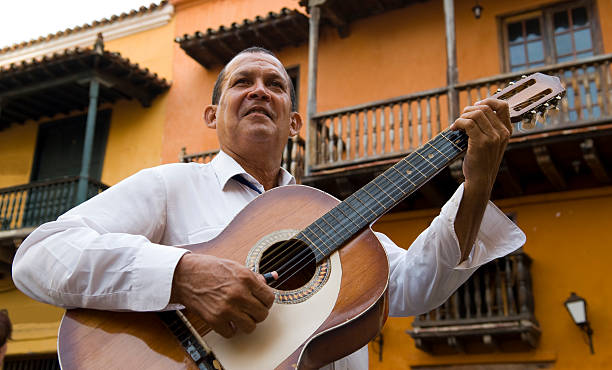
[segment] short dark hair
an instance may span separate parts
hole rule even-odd
[[[0,347],[4,346],[4,345],[8,339],[13,339],[11,338],[12,330],[12,325],[10,319],[9,319],[7,310],[3,309],[1,310],[0,311]]]
[[[225,66],[220,72],[218,76],[213,89],[212,102],[213,105],[217,105],[220,99],[222,87],[222,83],[224,79],[225,75]],[[234,58],[239,55],[245,53],[262,53],[270,55],[278,59],[274,53],[269,50],[262,47],[254,46],[243,50],[234,56]],[[291,102],[292,108],[291,106],[292,111],[297,111],[297,101],[296,97],[295,88],[290,78],[289,79],[289,85]]]

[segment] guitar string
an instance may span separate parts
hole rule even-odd
[[[280,281],[281,275],[277,281],[279,281],[279,283],[275,285],[281,285],[290,279],[307,266],[303,265],[302,266],[298,268],[295,272],[281,281],[281,279]],[[306,257],[307,259],[308,257],[307,255],[305,258],[298,262],[298,263],[302,263]]]
[[[403,161],[405,160],[406,162],[414,168],[418,170],[424,177],[425,178],[429,176],[424,174],[423,171],[420,171],[421,168],[419,168],[421,163],[425,163],[421,161],[419,161],[419,165],[415,166],[411,163],[406,160],[409,158],[404,158]],[[302,260],[297,263],[303,262],[304,259],[309,257],[307,256],[305,256]],[[443,136],[441,137],[445,139],[448,141],[449,141],[447,137]],[[424,149],[426,148],[424,147],[420,148],[419,149],[419,150]],[[278,285],[283,284],[281,283],[277,284],[275,285]],[[305,253],[309,255],[308,251]],[[295,273],[290,276],[290,277],[294,275],[295,275]],[[444,141],[442,142],[446,144],[446,142]],[[439,137],[440,137],[440,135],[436,136]],[[445,156],[447,159],[449,158]],[[295,272],[299,272],[299,270]],[[286,279],[282,281],[286,281]],[[429,145],[432,146],[433,148],[433,145]],[[294,260],[295,258],[291,259]],[[443,150],[445,149],[443,148],[442,148]],[[405,175],[404,178],[406,178]],[[357,211],[356,211],[357,213],[359,212]],[[410,182],[412,182],[411,180]],[[278,279],[277,281],[279,281]],[[303,256],[303,253],[302,254]],[[279,277],[280,279],[280,276]]]
[[[434,146],[433,146],[432,142],[436,140],[436,139],[443,138],[449,141],[448,138],[443,135],[440,135],[444,132],[448,132],[450,130],[446,129],[434,138],[425,144],[425,145],[418,149],[414,152],[412,153],[416,153],[419,149],[420,150],[426,149],[427,145],[428,145],[433,148],[437,151],[444,156],[444,154]],[[276,253],[281,249],[279,248],[283,248],[287,249],[294,246],[299,243],[293,241],[292,245],[288,246],[287,246],[286,242],[282,243],[276,247],[270,252],[272,253]],[[267,261],[264,265],[260,266],[260,271],[264,271],[268,268],[270,264],[274,262],[278,262],[278,258],[272,258],[271,260]],[[408,162],[410,165],[414,167],[420,172],[418,166],[416,167],[410,163]],[[360,198],[356,197],[356,198],[359,202],[363,204],[363,203]],[[324,230],[317,224],[316,226],[322,229],[326,235],[327,234]],[[360,215],[358,210],[353,209],[354,211]],[[397,187],[392,181],[388,179],[389,183],[390,182]],[[327,223],[323,215],[322,220]],[[313,235],[317,236],[323,243],[323,240],[315,234]],[[400,173],[404,178],[406,176],[402,174],[398,171],[396,172]],[[447,145],[445,141],[441,142],[445,145]],[[349,203],[345,201],[345,204],[350,205]],[[268,270],[275,271],[273,270],[275,269],[271,268]],[[442,151],[446,149],[441,147]],[[414,185],[414,183],[408,179],[413,185]],[[375,186],[378,186],[378,184],[374,183]],[[306,236],[306,238],[310,240],[311,239]],[[276,264],[275,267],[279,266],[280,265]],[[369,194],[371,199],[372,198],[374,198]],[[283,261],[283,262],[286,261],[286,257]],[[456,148],[456,144],[455,146],[451,141],[451,145],[452,143]],[[333,229],[332,225],[328,223],[328,225],[332,226]],[[366,193],[368,191],[364,189]],[[312,224],[316,224],[316,220],[315,222]],[[403,160],[407,159],[408,158],[404,158]],[[445,156],[447,159],[449,158]],[[324,255],[323,252],[322,255]],[[418,162],[421,163],[423,162]]]
[[[408,161],[408,157],[404,157],[400,162],[404,161],[408,164],[414,168],[426,179],[434,174],[439,169],[435,166],[433,167],[437,169],[431,174],[426,174],[421,171],[420,170],[419,166],[420,164],[424,164],[426,162],[421,161],[420,160],[416,166]],[[282,280],[281,279],[282,273],[277,280],[276,279],[277,284],[274,285],[278,286],[281,285],[287,281],[296,274],[305,268],[306,268],[306,265],[303,265],[297,269],[294,273]],[[435,147],[430,143],[441,137],[445,139],[446,140],[441,142],[445,145],[447,145],[446,141],[452,142],[445,136],[443,135],[438,135],[433,139],[431,140],[427,143],[425,144],[430,144],[431,147]],[[294,264],[299,266],[299,264],[304,262],[305,259],[309,258],[310,254],[305,249],[306,256],[300,260],[297,264]],[[460,141],[464,141],[468,138],[464,135],[463,137],[460,137]],[[427,147],[425,145],[415,151],[423,150]],[[437,156],[433,158],[442,158],[439,156]],[[449,158],[445,156],[444,156],[447,160]],[[441,164],[444,164],[444,161],[442,161]],[[448,128],[447,130],[443,130],[445,131],[449,131]],[[449,148],[453,146],[448,146]],[[422,156],[420,153],[418,154]],[[432,163],[428,161],[430,164]],[[444,151],[444,148],[440,148],[443,149]],[[463,150],[462,148],[461,153]],[[425,171],[427,172],[426,168]],[[303,254],[305,253],[300,253]]]

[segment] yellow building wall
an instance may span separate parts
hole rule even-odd
[[[411,329],[412,318],[389,318],[383,332],[384,337],[383,362],[378,361],[378,345],[370,344],[370,369],[407,369],[413,366],[496,363],[553,362],[556,369],[608,369],[612,360],[612,324],[609,319],[609,305],[612,300],[612,289],[606,289],[610,279],[608,264],[612,256],[612,236],[608,231],[612,217],[612,187],[592,190],[551,194],[504,200],[496,202],[504,212],[516,214],[519,227],[525,232],[527,239],[524,250],[532,259],[531,272],[536,315],[542,330],[542,335],[537,349],[528,352],[467,355],[432,356],[417,349],[412,339],[405,331]],[[401,246],[408,246],[419,232],[426,227],[437,214],[437,210],[387,215],[377,222],[374,229],[386,233]],[[595,355],[591,355],[581,332],[572,321],[563,304],[572,291],[585,298],[588,306],[588,317],[594,330]]]
[[[14,124],[0,132],[0,188],[24,184],[29,181],[34,153],[38,125],[28,122],[22,125]]]
[[[101,182],[112,185],[141,169],[160,164],[162,139],[166,113],[167,92],[153,99],[151,107],[145,108],[137,101],[122,100],[111,106],[104,105],[112,109],[111,120],[105,153]],[[51,353],[56,352],[57,330],[63,313],[62,309],[34,301],[15,289],[0,293],[0,308],[6,308],[14,325],[14,340],[9,343],[8,356],[28,354]],[[120,53],[123,58],[128,58],[132,64],[138,63],[141,68],[145,68],[170,82],[172,78],[172,64],[174,24],[172,20],[168,25],[115,40],[105,42],[105,50]],[[35,149],[37,132],[40,124],[64,117],[59,115],[51,119],[44,119],[38,122],[28,121],[24,125],[14,124],[7,129],[0,132],[0,188],[15,185],[28,183]]]

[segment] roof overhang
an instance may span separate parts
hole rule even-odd
[[[240,51],[252,46],[260,46],[275,52],[289,46],[298,46],[308,42],[308,17],[296,10],[291,10],[284,8],[278,13],[271,12],[265,17],[258,16],[253,20],[245,20],[240,24],[234,23],[228,28],[222,26],[216,30],[208,29],[205,33],[197,31],[192,35],[185,34],[182,38],[178,36],[175,40],[186,53],[207,69],[226,64]]]
[[[36,120],[45,117],[51,117],[60,113],[66,114],[72,112],[86,109],[89,104],[89,82],[95,79],[100,83],[100,88],[98,102],[101,104],[114,102],[121,99],[136,99],[145,107],[149,106],[155,97],[169,88],[169,83],[147,69],[132,63],[118,53],[104,51],[101,42],[93,48],[84,49],[80,48],[67,49],[62,52],[24,62],[0,67],[0,130],[15,122],[22,123],[30,119]]]
[[[415,3],[428,1],[426,0],[353,0],[349,1],[341,0],[300,0],[299,4],[309,10],[311,5],[319,6],[321,10],[321,24],[328,25],[334,27],[338,30],[338,34],[342,37],[347,37],[349,33],[349,24],[355,20],[383,13],[408,6]]]

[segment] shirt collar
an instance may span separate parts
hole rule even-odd
[[[215,172],[221,188],[224,189],[229,180],[236,175],[241,175],[248,181],[252,183],[263,191],[263,186],[254,177],[249,174],[230,156],[221,150],[211,161],[211,165]],[[281,167],[279,177],[279,186],[282,186],[296,183],[295,179],[288,171]]]

